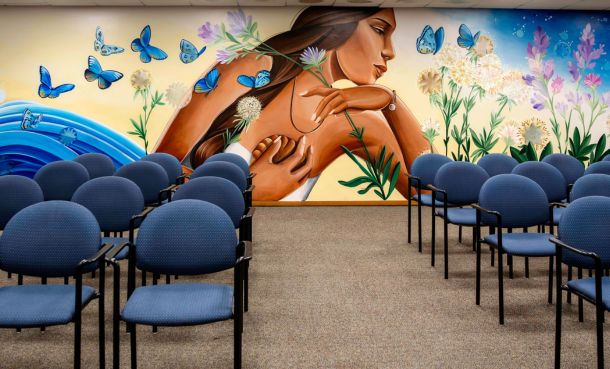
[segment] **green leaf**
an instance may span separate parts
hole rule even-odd
[[[387,198],[383,196],[383,195],[379,190],[375,189],[374,191],[377,195],[379,197],[384,200],[388,199]]]
[[[525,162],[527,161],[527,157],[526,157],[516,148],[511,146],[510,149],[510,153],[512,157],[520,163]]]
[[[352,161],[356,163],[363,173],[364,173],[369,177],[375,178],[374,177],[371,172],[368,171],[359,161],[349,149],[343,145],[341,145],[341,147],[344,152]]]
[[[383,169],[382,176],[382,181],[381,186],[384,186],[387,181],[387,180],[389,177],[393,156],[395,154],[391,153],[386,162]]]
[[[539,159],[540,160],[545,159],[543,158],[553,153],[553,148],[551,142],[549,142],[544,148],[541,153]]]
[[[378,160],[374,163],[375,165],[375,169],[379,172],[381,171],[384,164],[385,157],[386,147],[387,146],[383,145],[380,151]]]
[[[390,198],[389,197],[392,193],[397,183],[400,173],[401,162],[397,162],[396,166],[395,164],[394,170],[391,181],[389,186],[388,193],[386,198]]]
[[[525,148],[525,154],[527,158],[528,161],[537,161],[538,159],[537,153],[536,152],[532,144],[530,143],[529,142]]]
[[[375,187],[375,183],[371,183],[363,189],[357,191],[358,194],[363,195],[367,193],[368,191],[374,187]]]
[[[356,187],[360,185],[368,182],[372,182],[370,178],[367,176],[361,176],[348,181],[344,181],[340,180],[339,183],[344,186],[349,187]]]

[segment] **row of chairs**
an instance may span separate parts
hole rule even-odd
[[[44,327],[75,322],[75,368],[80,367],[80,311],[93,299],[100,298],[100,368],[105,366],[103,321],[104,271],[106,262],[114,267],[113,338],[113,366],[118,369],[119,357],[118,325],[120,320],[126,321],[131,335],[131,367],[136,368],[135,325],[169,326],[202,324],[227,319],[235,319],[235,367],[241,367],[241,333],[243,329],[243,311],[247,311],[247,270],[251,256],[252,218],[251,197],[230,180],[212,174],[227,175],[247,189],[253,176],[244,160],[231,154],[220,154],[207,161],[188,182],[184,183],[185,176],[179,173],[173,186],[162,188],[157,195],[156,208],[145,205],[144,195],[139,183],[118,175],[97,177],[83,183],[74,190],[70,202],[63,200],[44,201],[43,191],[37,182],[18,176],[0,176],[0,188],[11,201],[0,208],[0,225],[4,230],[0,240],[0,269],[19,275],[18,286],[0,287],[0,305],[8,307],[0,310],[0,328]],[[234,286],[189,284],[156,285],[158,275],[189,275],[210,273],[228,268],[235,268]],[[119,307],[120,265],[117,261],[128,258],[128,302],[121,315]],[[82,273],[100,270],[100,283],[98,291],[82,285]],[[36,234],[48,237],[45,244],[42,239],[22,237],[28,221],[34,224],[43,223],[50,229],[38,229]],[[48,314],[40,314],[39,294],[62,304],[50,307],[49,303],[42,305]],[[22,274],[42,278],[42,285],[22,285]],[[177,304],[176,294],[183,294],[188,298],[197,299],[191,305]],[[46,285],[47,278],[63,277],[65,285]],[[136,267],[143,272],[142,287],[136,288],[135,274]],[[94,253],[87,238],[92,234],[97,234],[97,246]],[[146,286],[145,271],[153,273],[153,286]],[[122,167],[149,167],[153,166],[136,162]],[[69,276],[76,277],[76,287],[67,285]],[[140,172],[137,178],[142,184],[150,179]],[[30,260],[29,256],[45,246],[46,250]],[[129,232],[129,238],[116,237],[125,231]],[[23,243],[16,243],[20,238],[29,244],[22,251]],[[53,314],[62,315],[63,319],[54,319]],[[81,221],[73,223],[74,213]],[[81,235],[78,228],[89,229]],[[56,261],[62,266],[54,271]],[[55,231],[61,235],[46,236]],[[61,164],[68,168],[75,168],[70,164]],[[135,230],[139,226],[138,235],[134,238]],[[66,258],[71,252],[74,258]],[[51,222],[40,220],[52,218]],[[54,169],[55,175],[62,174]]]
[[[509,277],[513,278],[513,257],[525,257],[525,275],[529,276],[529,257],[549,257],[548,303],[552,303],[553,287],[553,267],[557,268],[555,272],[557,296],[557,323],[556,368],[560,363],[561,292],[568,291],[568,302],[574,293],[579,299],[579,318],[582,322],[582,299],[596,303],[598,314],[598,363],[603,367],[602,323],[604,310],[608,310],[603,302],[606,298],[594,296],[610,296],[610,290],[602,294],[601,282],[610,283],[603,275],[610,264],[610,234],[605,239],[608,228],[607,218],[600,218],[591,211],[593,207],[602,214],[610,209],[610,160],[593,164],[586,169],[578,160],[563,154],[554,154],[546,157],[544,162],[528,162],[519,164],[508,156],[497,154],[486,156],[477,164],[453,161],[441,155],[429,154],[418,158],[413,164],[410,180],[417,194],[411,198],[418,202],[420,252],[421,248],[421,206],[430,206],[432,210],[432,229],[431,252],[433,266],[435,251],[435,217],[442,217],[444,227],[444,276],[448,279],[448,223],[460,226],[458,239],[461,243],[461,227],[473,227],[473,249],[476,253],[476,276],[475,303],[480,305],[481,242],[490,246],[492,267],[497,250],[499,323],[504,325],[504,254],[509,268]],[[575,252],[593,258],[587,262],[564,256]],[[596,269],[594,278],[582,279],[582,269]],[[568,265],[568,284],[562,284],[562,264]],[[579,270],[579,279],[572,281],[572,267]],[[489,227],[489,235],[482,237],[481,231],[483,227]],[[554,228],[559,225],[559,239],[554,238]],[[599,286],[599,294],[594,294],[596,282]],[[585,222],[590,226],[577,231]],[[599,268],[592,261],[599,258]],[[609,257],[609,264],[605,263],[604,255]],[[513,233],[518,228],[524,232]],[[533,227],[538,231],[528,232]],[[575,251],[574,246],[584,251]],[[544,232],[548,225],[550,232]],[[430,193],[423,194],[422,189]]]

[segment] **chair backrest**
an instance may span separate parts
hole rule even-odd
[[[220,161],[229,162],[234,164],[238,166],[245,173],[246,177],[250,175],[249,164],[245,159],[238,155],[233,153],[228,153],[222,152],[224,153],[218,153],[211,156],[205,162],[211,162]]]
[[[87,153],[78,156],[72,160],[83,165],[87,170],[89,174],[90,179],[106,176],[112,176],[116,169],[114,164],[111,158],[103,154],[99,153]]]
[[[206,162],[196,168],[190,177],[192,179],[207,176],[212,176],[224,178],[234,183],[242,192],[246,190],[247,186],[247,178],[243,171],[236,165],[231,163],[222,161]]]
[[[236,249],[238,242],[233,223],[227,214],[219,207],[210,203],[199,200],[188,199],[170,202],[152,211],[141,224],[136,241],[136,264],[140,269],[161,274],[191,275],[211,273],[232,268],[236,261]]]
[[[610,197],[610,175],[600,174],[597,173],[593,174],[589,174],[578,179],[574,184],[571,197],[573,200],[584,197],[591,196],[601,196]]]
[[[431,153],[433,154],[425,154],[418,157],[413,161],[410,170],[411,175],[416,176],[420,178],[422,187],[424,187],[430,184],[434,184],[435,177],[438,170],[442,165],[452,161],[451,159],[443,155]],[[418,183],[412,182],[413,187]]]
[[[7,223],[17,212],[30,205],[44,201],[44,195],[39,185],[33,180],[27,177],[16,175],[5,175],[0,177],[0,194],[2,194],[2,199],[0,202],[0,230],[4,229]]]
[[[542,161],[551,165],[558,169],[561,172],[565,179],[567,184],[574,184],[576,180],[584,175],[585,168],[583,164],[579,160],[572,156],[567,154],[555,153],[556,154],[551,154],[543,158]]]
[[[140,189],[147,204],[158,202],[159,191],[167,187],[169,182],[166,171],[159,164],[149,161],[136,161],[122,166],[115,174],[115,176],[126,178],[134,182]]]
[[[597,173],[599,174],[603,174],[610,175],[610,161],[600,161],[602,162],[597,162],[590,165],[589,165],[585,171],[585,175]]]
[[[447,191],[447,201],[452,204],[457,205],[465,205],[478,202],[478,197],[481,187],[489,177],[488,173],[482,168],[472,163],[456,161],[447,163],[440,167],[435,177],[434,185],[439,188]]]
[[[19,274],[42,277],[57,277],[70,276],[75,274],[78,263],[83,260],[94,256],[100,246],[100,229],[94,215],[84,207],[75,203],[57,200],[33,204],[17,213],[8,223],[0,240],[0,268],[6,271]]]
[[[75,192],[72,198],[72,201],[86,207],[96,218],[102,231],[115,232],[128,230],[131,218],[135,215],[139,214],[144,208],[144,198],[140,189],[135,183],[128,179],[116,176],[108,176],[93,179],[80,186]]]
[[[146,155],[139,160],[148,161],[156,163],[162,166],[166,172],[168,179],[168,185],[176,184],[177,178],[182,175],[182,166],[180,162],[177,158],[172,155],[165,153],[157,152]]]
[[[479,160],[477,164],[481,167],[488,173],[490,177],[501,174],[507,174],[511,173],[514,168],[519,164],[517,160],[510,156],[504,154],[496,153],[492,153],[484,156]]]
[[[81,164],[74,161],[67,160],[63,160],[49,163],[40,168],[34,176],[34,180],[39,184],[43,192],[45,200],[62,200],[69,201],[77,188],[85,182],[89,180],[89,174],[86,168]]]
[[[608,227],[608,219],[610,219],[610,198],[599,196],[590,196],[575,200],[566,208],[561,217],[559,224],[559,239],[569,245],[581,250],[595,253],[601,258],[603,267],[606,268],[610,267],[610,227]],[[579,255],[568,250],[562,250],[562,261],[566,264],[579,267],[590,268],[594,267],[593,259]]]
[[[548,200],[544,191],[535,181],[523,176],[512,174],[503,174],[492,177],[486,181],[481,188],[479,196],[479,204],[486,209],[499,212],[502,217],[502,227],[526,227],[544,224],[549,221],[550,214],[548,206]],[[482,221],[487,224],[492,225],[498,225],[494,216],[482,213]]]
[[[547,196],[549,202],[558,202],[567,198],[567,184],[565,178],[558,169],[547,163],[534,161],[521,163],[513,169],[512,174],[522,175],[533,180],[543,189]]]
[[[185,199],[195,199],[205,201],[211,203],[220,207],[228,214],[236,228],[238,227],[245,210],[245,204],[243,195],[239,188],[232,182],[224,178],[208,176],[196,178],[189,181],[178,189],[173,196],[173,201]]]

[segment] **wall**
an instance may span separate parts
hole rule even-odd
[[[257,171],[255,200],[301,199],[324,201],[402,199],[407,187],[404,175],[412,160],[430,148],[458,159],[474,161],[488,152],[504,152],[527,156],[521,145],[531,142],[536,156],[550,152],[569,152],[586,162],[598,160],[605,153],[605,141],[594,147],[583,140],[596,144],[607,135],[610,63],[602,45],[608,43],[608,13],[499,10],[394,9],[340,13],[342,9],[316,9],[309,15],[298,8],[244,8],[241,15],[237,9],[198,8],[5,8],[0,13],[0,172],[32,175],[38,167],[52,160],[69,159],[83,152],[97,151],[109,154],[118,166],[152,151],[172,152],[188,165],[191,159],[198,161],[236,141],[228,150],[249,157],[254,150],[252,169]],[[266,48],[257,59],[251,49],[258,41],[245,35],[249,32],[261,41],[280,34],[271,44],[285,51],[299,66]],[[146,25],[150,25],[151,62],[130,47]],[[122,47],[124,51],[104,56],[93,48],[98,25],[103,33],[105,43]],[[315,53],[304,61],[310,64],[306,71],[299,55],[307,45],[328,49],[321,64],[316,64]],[[217,59],[231,58],[230,45],[248,56],[217,65]],[[40,66],[46,67],[51,77],[51,89],[41,87]],[[104,69],[120,73],[103,73],[87,63],[92,55]],[[182,38],[191,42],[198,50],[186,50],[180,60]],[[223,37],[216,27],[221,21],[234,39]],[[236,109],[224,112],[223,125],[217,117],[228,107],[234,107],[241,100],[240,116]],[[240,99],[249,94],[265,105],[259,115],[256,100]],[[315,111],[322,113],[337,110],[316,121]],[[324,88],[320,78],[332,83],[333,89]]]

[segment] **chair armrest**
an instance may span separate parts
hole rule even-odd
[[[244,189],[244,194],[247,193],[252,193],[255,187],[254,185],[249,185],[249,186],[245,191]]]
[[[105,260],[110,263],[112,264],[116,263],[115,257],[125,248],[128,247],[133,247],[132,243],[128,242],[127,242],[120,244],[113,247],[106,255]]]
[[[433,192],[433,197],[436,201],[436,197],[435,195],[436,193],[440,193],[444,196],[442,196],[443,205],[446,206],[448,205],[447,198],[447,194],[446,190],[443,190],[438,188],[431,184],[428,184],[430,185],[425,186]],[[435,205],[433,200],[433,206]]]
[[[179,185],[184,184],[186,179],[190,177],[186,174],[184,173],[182,174],[176,178],[176,185]]]
[[[584,251],[573,247],[556,238],[557,237],[551,237],[550,240],[552,242],[559,247],[573,252],[578,254],[582,256],[589,257],[597,261],[601,260],[600,259],[600,258],[596,253]]]
[[[165,195],[167,196],[168,201],[171,201],[171,199],[173,191],[175,191],[178,186],[175,184],[173,184],[159,191],[158,200],[159,207],[162,203]]]
[[[554,202],[552,203],[551,203],[548,205],[552,208],[567,208],[568,205],[570,205],[566,203]]]
[[[406,174],[406,175],[409,179],[409,183],[410,187],[414,187],[421,188],[421,178],[417,176],[414,176],[410,174]],[[411,181],[415,181],[417,185],[415,186],[411,186]]]
[[[254,208],[248,208],[248,212],[241,217],[238,228],[239,228],[239,233],[240,241],[252,241],[252,216],[254,212]]]
[[[92,258],[82,260],[77,266],[77,272],[82,274],[82,270],[85,266],[90,265],[97,262],[105,256],[106,254],[113,246],[112,244],[104,244]]]
[[[238,258],[244,257],[248,259],[248,260],[252,258],[252,245],[250,241],[240,241],[237,247],[237,249],[236,253]]]
[[[495,225],[501,228],[502,223],[501,222],[502,218],[501,214],[497,211],[492,211],[484,208],[477,204],[472,204],[471,206],[477,210],[481,212],[483,212],[492,215],[496,217],[497,225]]]
[[[133,216],[130,221],[130,230],[133,230],[135,227],[136,221],[142,221],[151,211],[155,209],[155,207],[146,207],[141,213]]]

